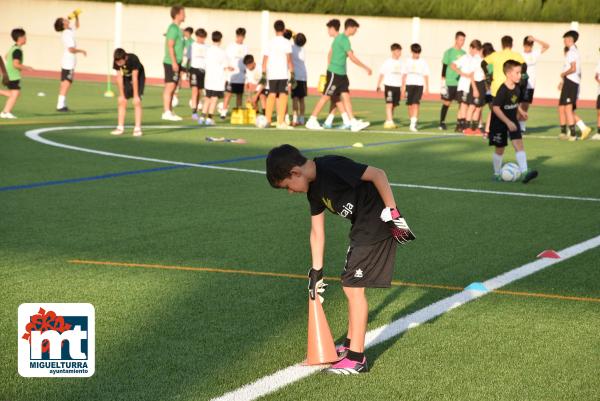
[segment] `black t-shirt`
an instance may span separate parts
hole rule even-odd
[[[120,68],[114,61],[113,66],[113,70],[120,71],[122,75],[125,80],[132,80],[132,70],[138,70],[138,79],[142,80],[145,76],[144,68],[139,59],[136,55],[132,53],[128,53],[126,61],[124,65]]]
[[[316,179],[310,183],[307,195],[312,215],[318,215],[326,209],[351,221],[352,227],[349,235],[352,245],[370,245],[381,241],[390,237],[390,231],[386,224],[380,220],[380,215],[385,206],[377,190],[372,182],[362,181],[361,178],[368,166],[363,164],[357,163],[345,157],[332,155],[315,158],[316,168]]]
[[[14,50],[12,56],[13,60],[19,60],[21,63],[23,59],[23,54],[22,50],[17,48],[17,49]]]
[[[512,89],[510,89],[503,83],[498,90],[491,106],[499,106],[508,119],[509,119],[516,125],[518,131],[519,127],[517,116],[517,111],[519,104],[520,87],[517,85]],[[495,113],[492,113],[490,125],[490,131],[493,133],[504,132],[508,131],[507,125],[498,118]]]

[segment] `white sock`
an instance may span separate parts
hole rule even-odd
[[[58,97],[57,108],[58,109],[60,109],[66,106],[66,96],[59,95]]]
[[[519,121],[519,124],[521,131],[525,131],[526,129],[526,121]]]
[[[335,117],[336,116],[332,113],[328,115],[325,121],[326,126],[327,125],[331,125],[333,122]]]
[[[495,153],[493,153],[493,164],[494,174],[496,175],[500,175],[501,173],[502,163],[503,159],[503,155],[499,155]]]
[[[411,117],[410,120],[410,125],[412,126],[416,126],[417,121],[417,117]]]
[[[294,113],[292,119],[293,123],[298,123],[298,117],[296,113]]]
[[[351,122],[351,120],[346,112],[345,112],[341,114],[341,115],[343,122],[344,125],[349,125]],[[352,121],[356,120],[353,117]]]
[[[119,130],[124,130],[124,126],[122,125],[117,125],[117,127],[115,127]]]
[[[586,129],[587,127],[585,123],[584,124],[583,120],[578,120],[576,124],[578,128],[582,131]]]
[[[523,173],[528,170],[526,155],[525,151],[519,151],[517,152],[516,153],[516,159],[520,169],[521,173]]]

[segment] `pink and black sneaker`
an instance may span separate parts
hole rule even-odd
[[[363,357],[362,362],[356,362],[345,357],[330,367],[324,370],[323,373],[334,374],[347,375],[364,373],[368,372],[368,367],[366,357]]]
[[[348,353],[349,348],[342,344],[336,347],[337,357],[338,355],[338,360],[340,360],[346,357]]]

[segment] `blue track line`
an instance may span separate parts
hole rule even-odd
[[[34,183],[0,187],[0,192],[14,191],[44,187],[85,182],[136,175],[173,170],[177,169],[190,168],[190,166],[173,165],[175,166],[170,166],[111,173],[93,176],[68,179],[47,181]],[[399,140],[369,143],[365,144],[364,147],[371,147],[432,140],[436,139],[453,138],[463,136],[462,135],[443,135],[428,137],[404,139]],[[268,155],[262,154],[260,155],[248,156],[236,158],[210,161],[198,163],[200,165],[216,165],[246,161],[265,159]],[[325,151],[348,149],[352,148],[352,145],[340,145],[338,146],[302,149],[301,153],[309,153]]]

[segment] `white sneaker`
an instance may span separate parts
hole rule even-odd
[[[310,118],[305,125],[306,128],[310,130],[323,130],[323,127],[321,126],[316,118]]]
[[[290,125],[290,118],[288,114],[286,112],[284,119],[285,124]]]
[[[5,119],[16,119],[18,118],[11,113],[9,112],[1,112],[0,114],[0,118]]]
[[[135,127],[133,131],[133,136],[135,137],[139,137],[143,135],[141,128],[142,127]]]
[[[162,114],[162,120],[171,121],[181,121],[182,119],[181,117],[176,115],[172,112],[171,111],[167,111]]]
[[[353,132],[357,132],[362,130],[370,126],[370,123],[365,121],[360,120],[356,120],[351,123],[351,131]]]
[[[409,131],[414,132],[418,132],[418,130],[416,126],[410,125],[409,127]]]
[[[205,118],[203,117],[199,117],[197,121],[199,125],[204,125],[205,123]]]
[[[281,123],[283,124],[278,124],[276,127],[276,129],[285,130],[289,130],[294,129],[294,127],[285,123]]]
[[[205,122],[203,123],[207,126],[214,126],[216,125],[213,119],[209,118],[206,118]]]
[[[122,127],[117,127],[115,130],[111,131],[110,135],[117,135],[115,136],[122,135],[124,132],[124,128]]]
[[[597,133],[593,135],[590,139],[593,140],[600,140],[600,133]]]
[[[343,124],[341,125],[340,125],[335,129],[340,130],[351,130],[352,126],[351,124]]]

